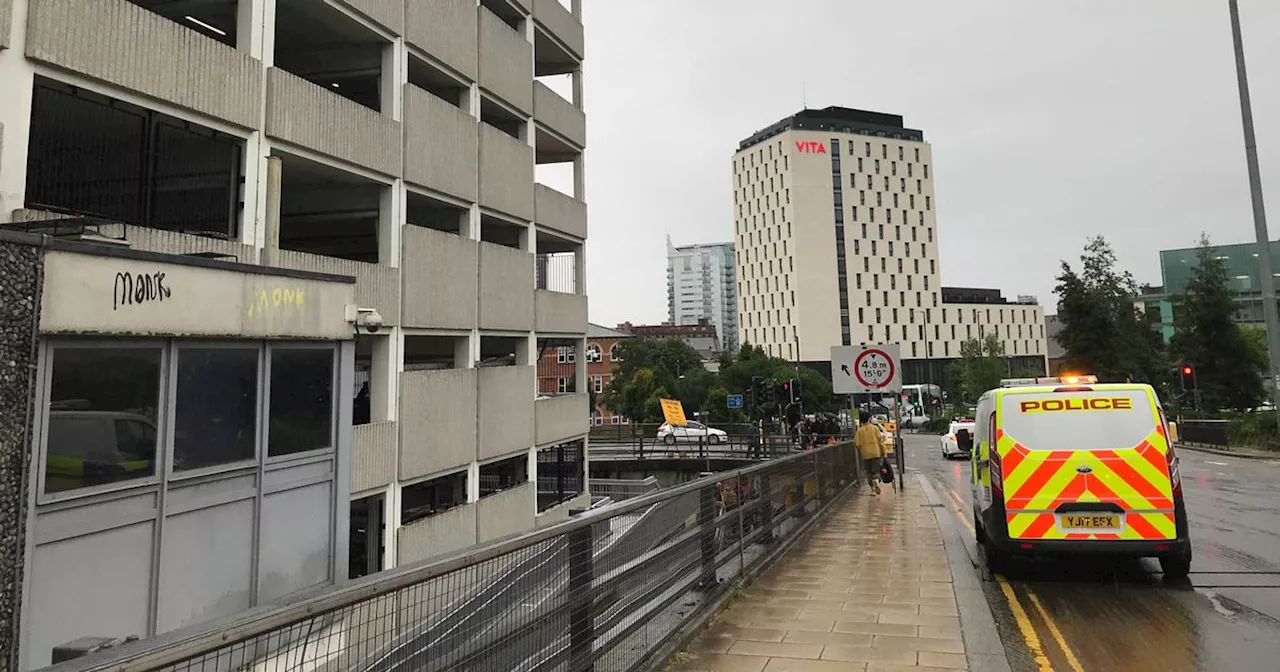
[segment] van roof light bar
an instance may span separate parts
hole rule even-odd
[[[1069,376],[1001,379],[1001,388],[1047,385],[1083,385],[1096,384],[1098,380],[1096,375],[1067,375]]]

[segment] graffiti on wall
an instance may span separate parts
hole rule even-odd
[[[263,289],[258,292],[257,296],[248,301],[247,315],[251,317],[264,314],[271,311],[292,307],[300,308],[305,305],[305,291],[301,289],[285,288],[278,287],[270,290]]]
[[[165,283],[166,274],[162,272],[142,273],[133,273],[126,271],[120,271],[115,274],[113,289],[113,310],[117,310],[124,306],[133,305],[140,305],[151,302],[162,302],[171,297],[171,290]]]

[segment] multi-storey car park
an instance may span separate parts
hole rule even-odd
[[[535,368],[541,353],[565,347],[582,353],[587,324],[583,250],[588,229],[584,196],[583,29],[579,0],[0,0],[0,253],[5,331],[0,356],[17,375],[0,376],[3,469],[0,571],[22,578],[0,590],[0,628],[21,634],[21,670],[49,663],[51,648],[82,636],[146,637],[565,518],[585,502],[587,387],[585,366],[573,367],[573,392],[538,394]]]

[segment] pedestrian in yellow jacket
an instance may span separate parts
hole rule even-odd
[[[879,427],[871,422],[870,413],[862,410],[859,415],[860,424],[854,438],[854,443],[858,451],[870,485],[874,493],[878,495],[881,491],[879,485],[878,476],[881,464],[886,455],[882,435]]]

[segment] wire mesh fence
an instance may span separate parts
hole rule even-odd
[[[617,459],[621,457],[633,459],[695,458],[758,460],[774,459],[850,438],[850,433],[837,427],[834,432],[785,433],[774,430],[764,431],[758,425],[744,424],[720,424],[710,428],[692,423],[687,427],[671,427],[666,425],[633,423],[628,425],[593,426],[590,431],[591,448],[593,455],[603,459]]]
[[[64,663],[52,669],[86,671],[163,670],[176,672],[357,670],[371,672],[468,670],[628,672],[654,668],[733,586],[756,572],[768,556],[798,535],[813,516],[859,480],[856,448],[841,442],[789,457],[707,477],[596,509],[559,524],[426,563],[377,574],[293,604],[258,609],[227,620],[134,643]]]

